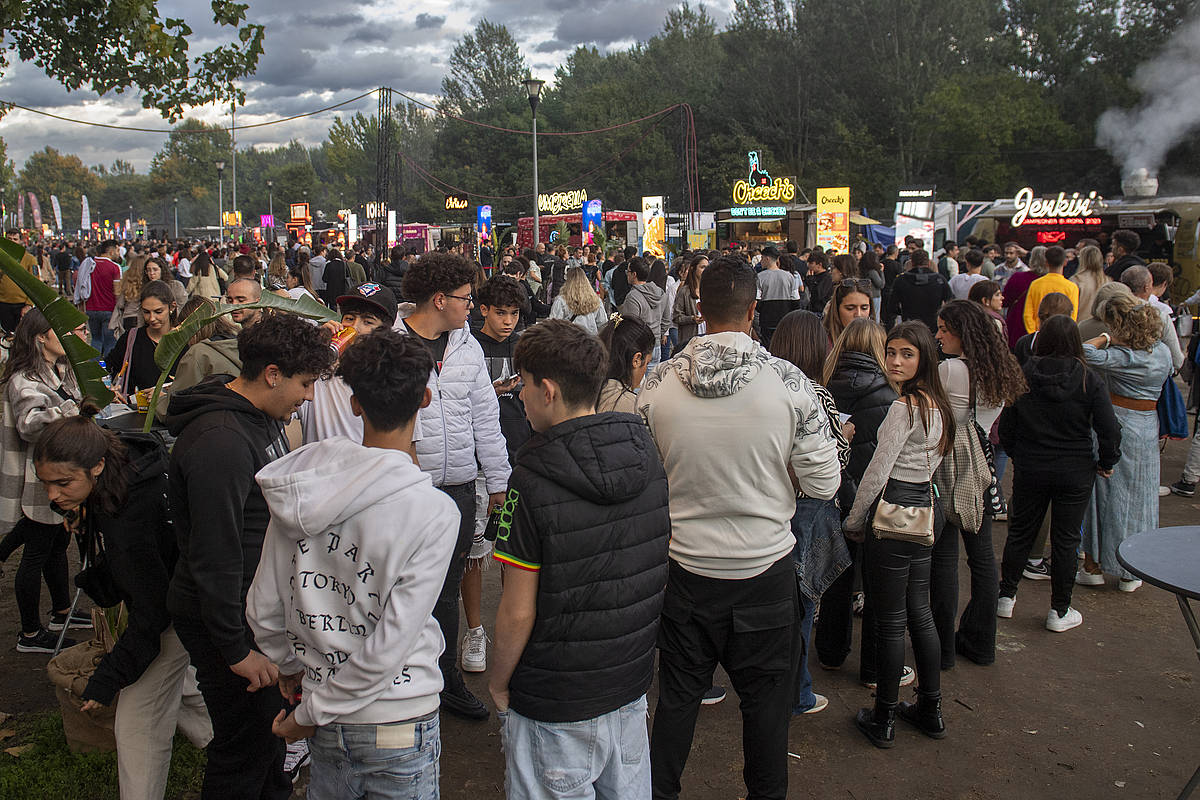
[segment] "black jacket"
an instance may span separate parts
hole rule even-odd
[[[1105,269],[1105,274],[1114,281],[1119,281],[1124,270],[1131,266],[1145,266],[1146,262],[1142,258],[1135,254],[1128,254],[1116,260]]]
[[[809,310],[819,315],[824,313],[827,305],[832,297],[834,290],[831,271],[827,269],[822,273],[807,272],[803,279],[809,293]]]
[[[998,432],[1001,443],[1018,470],[1058,475],[1090,475],[1095,468],[1111,469],[1120,458],[1121,433],[1104,381],[1076,359],[1034,356],[1022,367],[1030,388],[1028,392],[1003,411],[999,419]],[[1093,449],[1092,431],[1098,441],[1098,459]]]
[[[323,298],[330,307],[336,309],[337,305],[337,298],[346,294],[348,282],[346,262],[340,258],[327,261],[323,274],[323,279],[326,284],[326,288],[323,292]]]
[[[170,624],[167,608],[168,585],[176,563],[178,551],[167,503],[167,450],[152,434],[126,433],[121,436],[131,460],[127,472],[128,496],[117,516],[103,514],[89,504],[87,514],[103,542],[112,576],[128,610],[128,626],[118,639],[113,650],[100,661],[83,694],[83,698],[111,706],[118,691],[138,680],[160,652],[160,637]]]
[[[657,632],[667,578],[670,529],[667,480],[646,424],[631,414],[608,412],[566,421],[532,438],[520,452],[512,474],[507,509],[515,502],[511,531],[502,530],[496,544],[497,558],[505,562],[505,553],[540,571],[534,629],[510,681],[511,705],[521,715],[544,722],[583,721],[615,710],[641,697],[651,685]]]
[[[862,477],[875,451],[878,440],[878,431],[892,404],[898,397],[896,390],[890,385],[873,356],[856,352],[843,352],[827,386],[840,412],[851,415],[850,420],[856,428],[851,443],[851,450],[845,473],[857,483]]]
[[[921,320],[935,333],[937,328],[937,312],[941,305],[952,298],[952,293],[946,280],[942,275],[925,267],[918,267],[902,274],[896,278],[884,312],[884,318],[893,318],[897,316],[904,320]]]
[[[253,636],[245,621],[245,597],[256,571],[269,518],[269,509],[254,476],[265,465],[288,452],[282,426],[226,386],[230,376],[214,376],[188,389],[171,395],[166,422],[172,435],[177,437],[170,459],[168,494],[179,546],[179,557],[168,595],[168,605],[172,618],[202,623],[228,665],[239,662],[252,650]]]
[[[520,383],[516,388],[498,397],[500,428],[506,442],[510,464],[515,463],[517,451],[532,437],[532,430],[526,416],[523,404],[519,396]],[[482,349],[491,380],[494,382],[506,374],[510,376],[516,374],[512,364],[513,353],[521,335],[521,330],[514,331],[503,343],[496,341],[479,329],[472,327],[472,332]]]
[[[402,300],[403,296],[402,289],[402,281],[408,267],[408,262],[404,260],[396,262],[390,262],[384,265],[381,271],[382,272],[381,283],[393,292],[398,301]]]

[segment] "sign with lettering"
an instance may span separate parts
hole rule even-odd
[[[599,230],[603,232],[602,204],[600,199],[592,199],[587,202],[584,208],[582,219],[582,244],[593,244],[594,231]]]
[[[742,206],[730,208],[730,217],[781,217],[787,215],[787,210],[785,206]]]
[[[289,209],[290,215],[289,219],[293,222],[310,222],[309,209],[309,203],[291,203]]]
[[[1064,192],[1060,192],[1057,197],[1044,199],[1035,197],[1031,187],[1024,187],[1014,196],[1014,205],[1015,211],[1011,218],[1011,225],[1016,228],[1026,224],[1039,225],[1100,225],[1100,219],[1094,216],[1098,207],[1103,204],[1103,199],[1093,190],[1083,197],[1077,191],[1068,197]]]
[[[653,256],[660,258],[664,256],[665,228],[665,220],[662,196],[644,196],[642,200],[642,221],[644,232],[642,250],[648,252]]]
[[[733,202],[738,205],[766,202],[777,202],[790,203],[795,198],[796,190],[793,178],[785,177],[772,179],[768,171],[762,166],[758,151],[749,151],[748,156],[748,164],[747,179],[735,182],[733,189]]]
[[[260,227],[275,229],[275,223],[273,215],[268,214],[266,215],[260,215]]]
[[[898,196],[901,200],[927,200],[932,201],[935,196],[936,186],[907,186],[899,189]]]
[[[375,201],[371,201],[364,205],[364,218],[375,220],[386,217],[389,213],[386,203],[382,203]]]
[[[817,188],[817,244],[827,251],[834,250],[840,253],[846,253],[849,249],[849,187],[837,187],[835,188]]]
[[[480,242],[485,243],[490,241],[492,233],[492,207],[489,205],[481,205],[477,207],[477,215],[476,226]]]
[[[447,194],[445,197],[445,210],[452,211],[466,210],[469,206],[469,198],[461,194]]]
[[[549,214],[557,214],[567,211],[581,210],[588,199],[586,189],[573,189],[562,192],[544,193],[537,195],[538,212]]]
[[[224,214],[224,225],[228,227],[237,227],[241,225],[242,220],[241,211],[226,211]]]

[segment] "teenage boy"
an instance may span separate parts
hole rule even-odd
[[[606,373],[607,353],[598,340],[566,320],[548,320],[526,331],[516,348],[515,362],[524,385],[521,395],[535,435],[518,455],[497,536],[495,558],[508,566],[496,622],[496,646],[489,689],[501,715],[506,766],[505,789],[508,798],[595,797],[604,800],[649,799],[651,784],[645,694],[652,680],[656,635],[667,575],[667,548],[671,530],[666,477],[647,429],[637,416],[616,412],[597,414],[594,405]]]
[[[307,444],[336,436],[344,436],[354,441],[361,441],[363,433],[362,417],[352,411],[350,387],[339,377],[332,375],[319,380],[314,387],[313,400],[301,406],[299,413],[303,434],[303,442]],[[377,283],[366,283],[357,287],[350,293],[336,298],[336,305],[341,315],[341,323],[328,323],[327,327],[334,331],[347,327],[353,328],[359,338],[379,328],[390,328],[394,324],[397,312],[397,302],[390,289]],[[357,339],[351,342],[348,349],[358,345]]]
[[[700,280],[700,310],[708,325],[708,335],[693,338],[678,357],[646,375],[637,404],[662,457],[670,489],[671,541],[665,604],[659,631],[659,694],[651,745],[655,800],[677,799],[702,697],[709,690],[716,665],[723,664],[741,701],[747,796],[761,800],[783,800],[787,795],[787,744],[793,687],[789,665],[799,641],[799,604],[792,552],[796,541],[791,529],[798,491],[813,499],[832,499],[840,485],[840,464],[830,422],[809,380],[795,366],[772,356],[750,337],[757,288],[754,268],[734,256],[722,256],[711,263]]]
[[[271,731],[271,723],[283,705],[279,693],[268,689],[279,675],[270,660],[258,651],[245,620],[245,597],[257,568],[270,513],[254,475],[288,450],[282,426],[311,394],[316,378],[328,369],[332,360],[327,333],[298,317],[279,314],[242,330],[238,338],[241,372],[239,376],[217,375],[171,397],[166,425],[177,439],[170,458],[168,494],[180,550],[168,596],[168,608],[180,639],[196,668],[198,684],[213,722],[214,737],[207,750],[207,765],[202,791],[204,800],[255,798],[286,800],[291,794],[291,782],[284,771],[284,745]]]
[[[1060,293],[1066,295],[1071,302],[1072,309],[1069,315],[1074,319],[1078,319],[1079,286],[1064,277],[1063,272],[1066,261],[1066,250],[1060,246],[1051,246],[1045,250],[1047,273],[1031,282],[1027,290],[1023,314],[1024,325],[1028,332],[1036,332],[1041,327],[1038,313],[1042,299],[1052,293]]]
[[[471,281],[476,271],[472,263],[449,253],[427,253],[409,267],[403,281],[403,297],[415,303],[415,309],[395,322],[394,329],[416,336],[432,353],[435,367],[428,380],[433,400],[418,415],[416,449],[419,465],[458,506],[461,520],[457,540],[434,615],[438,621],[447,646],[439,662],[443,677],[442,708],[468,719],[481,720],[488,718],[488,709],[465,685],[458,664],[459,591],[464,566],[472,545],[475,513],[475,478],[480,467],[485,475],[489,509],[502,502],[511,469],[499,421],[499,404],[480,346],[466,325],[473,300]]]
[[[472,332],[482,349],[489,376],[498,398],[500,428],[505,440],[510,465],[514,463],[517,450],[530,438],[531,430],[518,394],[519,375],[513,366],[513,353],[521,334],[516,329],[526,302],[526,292],[514,278],[497,274],[479,290],[478,299],[483,325]],[[475,482],[476,508],[474,536],[464,571],[461,588],[463,606],[468,628],[462,642],[461,668],[468,672],[484,672],[487,667],[487,638],[481,617],[482,572],[491,554],[491,543],[484,535],[489,516],[490,506],[485,474],[480,470]]]
[[[344,352],[335,372],[351,389],[350,406],[363,421],[361,441],[338,436],[308,445],[268,465],[256,475],[272,515],[259,567],[247,599],[247,619],[264,654],[279,667],[279,690],[290,703],[299,692],[300,702],[291,713],[280,711],[272,728],[288,742],[308,737],[312,748],[309,797],[395,797],[403,775],[405,797],[433,800],[438,797],[439,698],[442,681],[437,662],[444,643],[432,613],[455,542],[459,520],[455,505],[417,465],[412,438],[418,410],[431,402],[427,379],[434,366],[429,352],[414,339],[384,328],[364,336]]]

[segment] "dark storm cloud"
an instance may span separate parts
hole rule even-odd
[[[348,40],[360,44],[370,44],[387,42],[392,36],[391,32],[384,26],[364,25],[353,32],[349,35]]]
[[[426,13],[419,13],[415,20],[415,27],[420,30],[428,30],[441,28],[445,22],[446,16],[437,16]]]
[[[538,53],[553,53],[573,49],[573,45],[569,42],[562,41],[555,39],[552,39],[542,42],[534,47],[533,52]]]
[[[646,40],[661,31],[667,11],[677,3],[666,0],[652,0],[648,2],[624,2],[620,0],[582,3],[578,9],[561,16],[554,30],[555,40],[581,44],[590,43],[603,45],[619,42]]]

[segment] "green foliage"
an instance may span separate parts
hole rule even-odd
[[[57,711],[18,717],[12,725],[17,736],[5,742],[5,746],[31,746],[17,757],[0,752],[0,797],[28,800],[119,800],[116,752],[76,754],[70,751],[63,733],[61,716]],[[206,760],[204,752],[194,747],[182,734],[175,736],[171,764],[165,796],[171,800],[195,796],[201,788]]]
[[[187,107],[232,100],[244,101],[244,93],[233,83],[253,72],[263,51],[264,27],[245,22],[249,5],[228,0],[210,0],[213,23],[232,30],[235,39],[196,55],[190,51],[191,28],[183,19],[163,18],[156,0],[121,0],[117,2],[94,2],[90,0],[29,0],[0,2],[0,28],[5,34],[4,48],[0,51],[0,71],[9,63],[13,50],[23,61],[30,61],[71,91],[86,86],[98,93],[137,91],[144,107],[159,110],[166,118],[177,119]]]
[[[35,193],[42,207],[45,220],[53,226],[54,221],[49,198],[57,195],[64,213],[64,225],[75,226],[71,224],[72,217],[79,214],[81,194],[87,194],[93,203],[101,182],[99,177],[85,166],[78,156],[61,154],[54,148],[47,146],[42,150],[31,153],[14,182],[18,191]]]
[[[529,74],[527,65],[515,40],[505,25],[490,22],[486,18],[480,20],[472,32],[465,35],[452,52],[449,61],[449,74],[442,82],[442,107],[446,110],[461,115],[512,98],[520,98],[523,92],[522,82]]]

